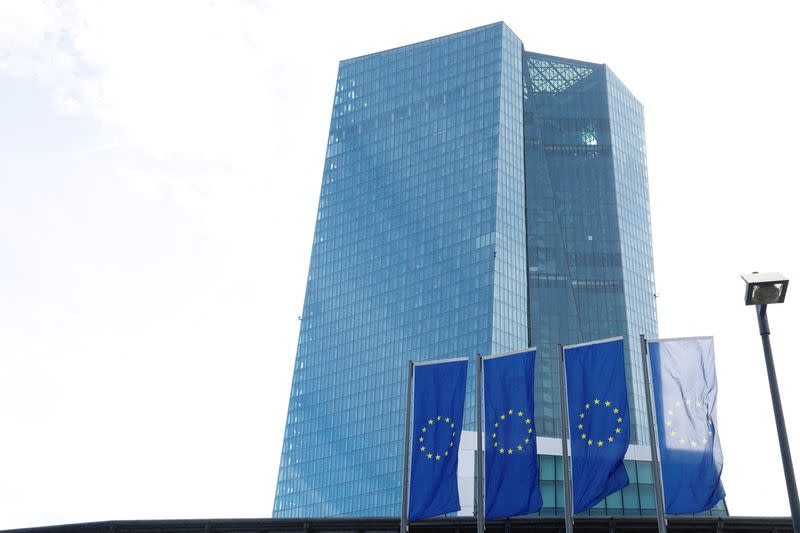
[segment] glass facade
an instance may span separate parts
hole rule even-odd
[[[628,388],[633,415],[631,443],[648,444],[639,333],[655,339],[657,331],[642,108],[638,102],[605,66],[525,52],[524,120],[527,197],[528,288],[531,308],[531,340],[538,349],[536,426],[541,436],[560,437],[558,346],[623,335],[626,347]]]
[[[559,437],[557,345],[621,335],[627,340],[630,399],[635,411],[634,442],[646,444],[637,335],[656,336],[656,324],[642,107],[606,67],[524,52],[522,43],[504,23],[500,23],[340,62],[273,513],[273,517],[358,516],[399,516],[407,362],[469,355],[470,363],[464,428],[474,431],[474,358],[479,354],[500,353],[538,346],[536,423],[541,437]],[[651,495],[643,482],[632,484],[638,503],[601,502],[604,511],[650,512]],[[548,479],[542,474],[552,497],[542,514],[559,513],[558,467]],[[543,466],[561,459],[542,456]]]
[[[650,461],[625,460],[624,464],[629,478],[630,484],[621,490],[609,496],[590,509],[578,516],[656,516],[655,491],[651,465]],[[543,506],[537,516],[563,516],[564,512],[563,464],[561,456],[539,455],[539,472],[540,486],[543,499]],[[729,516],[723,499],[710,510],[695,516]]]
[[[329,136],[273,516],[385,516],[399,513],[402,441],[407,361],[507,351],[527,346],[523,152],[521,114],[521,43],[505,25],[497,24],[340,63]],[[474,390],[467,397],[465,421],[474,421]],[[471,364],[469,383],[474,383],[474,368]]]

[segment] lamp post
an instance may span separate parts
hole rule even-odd
[[[766,365],[776,425],[792,519],[794,533],[800,533],[800,504],[786,429],[778,385],[774,365],[769,335],[770,331],[767,316],[767,305],[775,303],[783,303],[788,285],[788,279],[778,272],[769,273],[754,273],[741,276],[746,284],[745,305],[755,305]]]

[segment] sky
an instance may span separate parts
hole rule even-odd
[[[788,515],[788,505],[754,308],[744,307],[742,273],[778,271],[795,280],[800,274],[797,144],[800,113],[795,82],[797,2],[701,2],[336,2],[80,1],[2,0],[0,4],[0,529],[112,519],[270,517],[272,506],[338,61],[503,20],[532,51],[607,64],[644,104],[645,112],[660,337],[714,335],[719,386],[718,413],[728,507],[733,515]],[[800,321],[800,302],[791,282],[785,304],[769,308],[773,345],[790,440],[800,462],[800,389],[794,381],[800,370],[793,334]]]

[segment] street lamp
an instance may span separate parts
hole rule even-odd
[[[764,305],[776,303],[783,303],[788,285],[788,279],[781,274],[776,272],[766,273],[756,273],[741,275],[746,284],[745,305]]]
[[[800,506],[789,444],[788,440],[769,338],[770,333],[767,315],[767,304],[783,303],[788,285],[788,279],[778,272],[769,273],[754,273],[741,276],[746,284],[745,305],[756,305],[758,323],[763,347],[774,413],[792,518],[794,533],[800,533]]]

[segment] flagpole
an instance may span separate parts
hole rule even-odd
[[[558,344],[559,357],[560,385],[560,401],[562,426],[561,430],[562,436],[562,459],[563,473],[565,533],[572,533],[573,529],[573,516],[572,518],[573,502],[572,487],[570,474],[568,450],[569,428],[567,414],[566,383],[566,377],[563,344]]]
[[[484,483],[483,474],[484,465],[483,456],[483,421],[482,423],[483,399],[482,367],[483,357],[479,355],[477,359],[476,375],[477,377],[476,391],[477,449],[478,458],[477,463],[478,468],[477,489],[477,533],[483,533],[485,528],[483,484]]]
[[[651,454],[651,464],[653,472],[658,526],[658,533],[666,533],[666,520],[664,507],[663,486],[661,476],[661,471],[658,452],[658,445],[655,426],[655,420],[653,404],[653,398],[651,392],[651,372],[649,363],[647,339],[645,338],[644,334],[640,334],[641,348],[645,386]]]
[[[408,526],[408,499],[409,477],[409,442],[410,438],[412,386],[414,365],[413,361],[408,360],[407,387],[406,417],[404,430],[403,461],[402,496],[402,503],[400,527],[400,533],[406,533]]]

